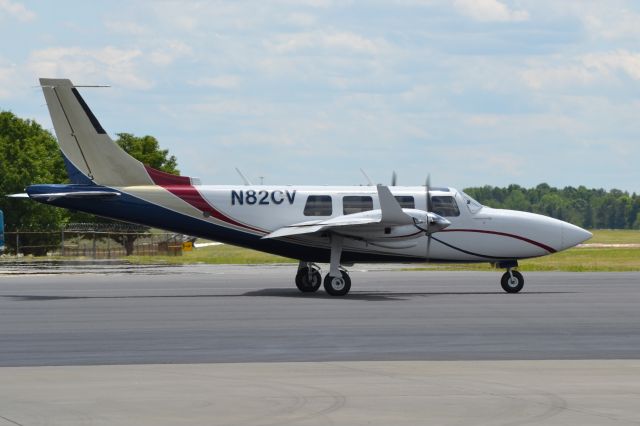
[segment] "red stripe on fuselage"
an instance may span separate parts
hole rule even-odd
[[[518,235],[506,233],[495,231],[484,230],[470,229],[446,229],[438,232],[466,232],[481,233],[508,237],[520,240],[539,247],[551,253],[555,253],[558,251],[551,247],[539,242]]]
[[[155,184],[160,186],[177,185],[191,185],[191,178],[186,176],[181,176],[175,175],[158,170],[152,168],[146,165],[144,167]]]
[[[236,226],[265,234],[266,232],[260,229],[243,224],[227,216],[210,205],[202,196],[196,188],[192,185],[190,177],[178,176],[167,173],[145,166],[146,169],[155,184],[161,186],[184,201],[203,212],[207,213],[212,217],[230,224]]]

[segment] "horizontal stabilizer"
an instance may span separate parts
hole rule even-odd
[[[63,198],[70,199],[107,199],[117,197],[122,194],[118,192],[108,191],[76,191],[74,192],[62,192],[52,193],[30,194],[26,194],[29,198],[40,199],[46,199],[46,201],[53,201],[57,199]],[[14,194],[15,196],[22,197],[23,194]]]

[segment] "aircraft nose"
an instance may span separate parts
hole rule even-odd
[[[563,249],[567,249],[575,246],[591,238],[593,234],[584,229],[566,222],[563,222],[562,227],[562,243]]]

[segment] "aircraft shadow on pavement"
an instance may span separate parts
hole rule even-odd
[[[150,295],[86,296],[24,295],[2,295],[0,298],[18,301],[36,302],[41,301],[74,300],[128,299],[153,299],[158,298],[162,299],[177,298],[222,298],[245,297],[270,297],[337,300],[352,301],[400,301],[418,297],[486,295],[509,297],[523,297],[527,295],[552,294],[568,294],[577,292],[559,291],[528,291],[515,296],[500,291],[490,292],[393,292],[382,291],[370,292],[363,291],[350,293],[344,297],[334,297],[323,292],[313,293],[302,293],[295,289],[285,288],[268,288],[260,290],[251,291],[240,294],[216,294]]]
[[[397,301],[410,299],[416,297],[453,296],[484,295],[496,295],[513,296],[501,291],[489,292],[403,292],[378,291],[374,292],[358,291],[352,291],[347,296],[341,297],[337,297],[331,296],[323,292],[313,293],[302,293],[295,289],[285,288],[270,288],[261,290],[246,292],[243,296],[260,297],[282,297],[310,299],[349,300],[374,301],[393,300]],[[551,291],[530,291],[520,294],[520,296],[531,294],[564,294],[573,292]]]

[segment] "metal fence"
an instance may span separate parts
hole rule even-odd
[[[92,231],[77,231],[61,230],[59,231],[23,231],[5,232],[5,254],[19,255],[86,257],[97,259],[105,259],[125,257],[127,253],[127,245],[132,255],[163,255],[178,256],[182,255],[182,249],[185,236],[180,234],[164,233]]]

